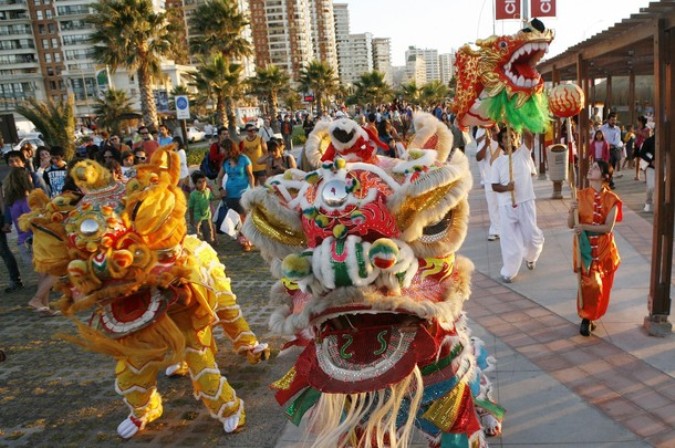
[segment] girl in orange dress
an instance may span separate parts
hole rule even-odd
[[[578,237],[574,238],[575,273],[581,268],[581,279],[577,301],[577,312],[581,318],[580,333],[584,336],[589,336],[595,327],[593,322],[604,315],[608,306],[615,272],[621,262],[614,238],[613,229],[616,222],[622,220],[622,201],[607,185],[612,176],[612,167],[604,160],[596,160],[589,169],[588,176],[590,187],[578,191],[576,201],[572,201],[567,225],[574,230]],[[575,224],[574,215],[576,209],[579,214],[579,223]],[[581,263],[577,261],[581,251]],[[581,245],[581,250],[577,250],[577,245]]]

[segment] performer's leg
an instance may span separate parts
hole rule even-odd
[[[119,435],[126,439],[131,437],[146,426],[146,424],[160,417],[163,411],[161,397],[156,389],[157,367],[153,365],[148,365],[139,369],[134,366],[134,359],[128,361],[122,360],[118,361],[116,368],[116,379],[115,386],[117,393],[123,396],[125,402],[131,411],[129,417],[122,422],[117,429]],[[137,364],[143,366],[144,362]]]
[[[214,342],[210,326],[198,331],[186,331],[186,354],[185,359],[188,365],[196,399],[201,399],[209,411],[211,416],[222,422],[226,432],[232,432],[245,424],[244,402],[236,396],[236,393],[221,373],[216,363],[212,346]]]
[[[613,284],[613,281],[615,272],[605,273],[602,277],[602,292],[597,309],[595,320],[599,319],[606,314],[608,307],[610,299],[610,295]]]
[[[515,209],[508,205],[499,207],[500,213],[500,246],[502,254],[503,265],[500,272],[501,276],[506,279],[511,279],[518,274],[522,262],[523,250],[522,241],[518,229],[518,218]]]
[[[537,224],[536,203],[532,200],[521,203],[517,208],[519,216],[520,231],[522,236],[524,245],[523,258],[529,262],[536,262],[542,252],[544,243],[544,237],[543,233]]]
[[[602,315],[598,312],[601,310],[601,302],[604,294],[603,289],[603,283],[601,275],[596,271],[592,270],[587,273],[582,274],[581,279],[581,292],[583,300],[583,307],[579,307],[580,303],[581,302],[577,301],[577,308],[579,317],[592,321],[597,319]]]
[[[500,226],[499,207],[497,197],[495,192],[494,192],[489,185],[485,190],[484,189],[488,208],[488,213],[490,224],[488,235],[500,235]]]

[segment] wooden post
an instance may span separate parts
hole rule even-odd
[[[613,107],[614,107],[612,101],[613,101],[612,94],[612,78],[611,74],[606,76],[606,89],[605,106],[603,110],[603,114],[605,119],[610,112],[614,112]]]
[[[672,96],[675,92],[672,70],[673,56],[675,49],[675,35],[665,32],[665,20],[660,19],[653,21],[654,33],[654,78],[655,134],[655,186],[653,202],[654,206],[654,218],[650,283],[648,302],[649,315],[644,318],[644,326],[650,336],[666,336],[672,332],[672,325],[668,320],[671,302],[670,295],[672,271],[673,239],[673,231],[675,208],[675,190],[672,177],[675,173],[675,162],[672,157],[673,131],[673,100]]]
[[[587,186],[588,181],[585,179],[588,168],[588,148],[587,144],[589,136],[588,101],[587,99],[584,108],[579,115],[576,140],[578,156],[578,170],[577,187],[580,188]],[[577,56],[577,84],[581,87],[584,92],[585,98],[589,99],[589,86],[587,62],[583,58],[580,52]]]

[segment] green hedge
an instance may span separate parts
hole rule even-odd
[[[188,166],[195,165],[200,165],[201,161],[208,150],[208,148],[197,148],[193,149],[191,147],[187,154],[187,162]]]

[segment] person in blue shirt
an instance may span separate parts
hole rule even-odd
[[[159,126],[158,131],[159,131],[158,138],[158,142],[160,146],[164,146],[172,143],[173,142],[173,138],[170,131],[166,125],[163,124]]]
[[[239,214],[242,222],[245,220],[245,212],[240,202],[243,193],[252,187],[255,181],[254,179],[251,160],[245,155],[241,153],[238,145],[232,145],[226,155],[217,178],[217,182],[225,205]],[[251,244],[243,235],[239,235],[239,241],[243,250],[247,252],[251,250]]]

